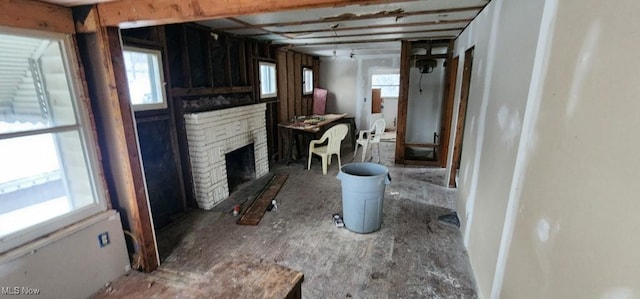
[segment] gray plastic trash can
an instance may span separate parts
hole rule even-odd
[[[342,189],[343,219],[346,228],[357,233],[370,233],[379,230],[382,222],[382,214],[385,186],[390,184],[391,180],[387,167],[373,163],[351,163],[343,166],[340,171],[337,177],[341,182]]]

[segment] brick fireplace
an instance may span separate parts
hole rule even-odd
[[[255,177],[259,178],[269,172],[266,124],[265,115],[266,103],[198,113],[193,113],[184,115],[195,194],[198,206],[203,209],[209,210],[229,196],[229,189],[227,177],[227,167],[237,167],[237,165],[227,165],[225,155],[253,143],[255,166]]]

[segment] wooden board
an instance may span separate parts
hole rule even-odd
[[[401,48],[400,82],[400,91],[398,101],[397,130],[395,158],[395,162],[403,165],[405,156],[405,140],[407,120],[408,98],[408,94],[410,71],[410,63],[412,46],[410,41],[402,41]]]
[[[466,50],[463,65],[462,83],[456,130],[452,164],[449,181],[449,187],[455,187],[455,179],[460,163],[465,122],[467,105],[468,100],[472,68],[474,47],[473,47]]]
[[[245,0],[225,1],[223,5],[218,1],[198,0],[185,1],[163,0],[122,0],[99,3],[98,7],[101,20],[106,26],[120,26],[124,28],[137,27],[195,21],[199,20],[214,19],[259,13],[310,8],[329,7],[336,7],[360,4],[371,4],[392,2],[398,0],[297,0],[263,1]]]
[[[70,34],[75,33],[75,27],[72,15],[72,11],[70,8],[44,3],[40,1],[23,0],[21,1],[0,1],[0,25],[14,27]]]
[[[294,92],[295,106],[295,111],[296,115],[305,115],[302,100],[302,54],[294,53],[294,63],[292,68],[288,70],[288,74],[289,73],[293,75]]]
[[[262,217],[271,203],[271,201],[275,198],[279,191],[286,181],[288,177],[288,174],[276,174],[272,179],[267,186],[263,191],[249,207],[242,216],[237,222],[237,224],[242,225],[256,225],[261,221]]]
[[[455,91],[457,80],[457,72],[459,61],[459,56],[452,59],[450,64],[448,64],[449,79],[448,80],[447,94],[445,101],[442,125],[442,132],[439,142],[441,146],[440,151],[440,167],[445,168],[447,163],[449,146],[453,112],[453,105],[455,101]]]

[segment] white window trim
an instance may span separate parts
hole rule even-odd
[[[259,61],[258,63],[259,91],[260,95],[260,99],[274,98],[277,97],[278,88],[277,87],[277,68],[275,63],[271,62],[263,61]],[[273,93],[269,93],[263,94],[262,91],[262,86],[261,75],[260,70],[262,65],[266,66],[273,67],[274,71],[274,84],[275,84]]]
[[[77,121],[72,127],[76,127],[82,143],[87,164],[87,169],[92,185],[93,194],[96,202],[88,206],[72,211],[5,236],[0,239],[0,257],[4,256],[6,252],[20,251],[22,246],[85,219],[107,210],[105,188],[102,178],[98,175],[101,173],[97,152],[96,139],[94,135],[87,107],[88,102],[81,99],[86,98],[84,88],[81,88],[81,80],[78,76],[79,63],[76,59],[72,38],[67,34],[13,28],[0,26],[0,30],[7,33],[44,38],[56,39],[60,40],[64,66],[71,95]]]
[[[311,89],[309,90],[305,90],[306,84],[305,77],[305,73],[307,70],[311,72],[313,78],[313,69],[309,67],[303,67],[302,75],[303,89],[303,95],[309,95],[313,94],[313,90],[315,86],[313,86],[313,81],[312,79],[311,85]]]
[[[131,46],[123,46],[123,51],[142,52],[140,53],[150,54],[154,55],[158,57],[158,67],[161,90],[162,102],[160,103],[136,104],[130,104],[134,111],[142,111],[151,110],[166,109],[168,106],[167,102],[166,89],[165,91],[166,82],[164,78],[164,63],[161,50],[160,50]]]

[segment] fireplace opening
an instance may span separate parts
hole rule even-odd
[[[253,180],[256,176],[254,150],[254,144],[252,143],[228,153],[225,155],[227,175],[227,181],[229,190],[229,194],[233,192],[241,185],[246,182]]]

